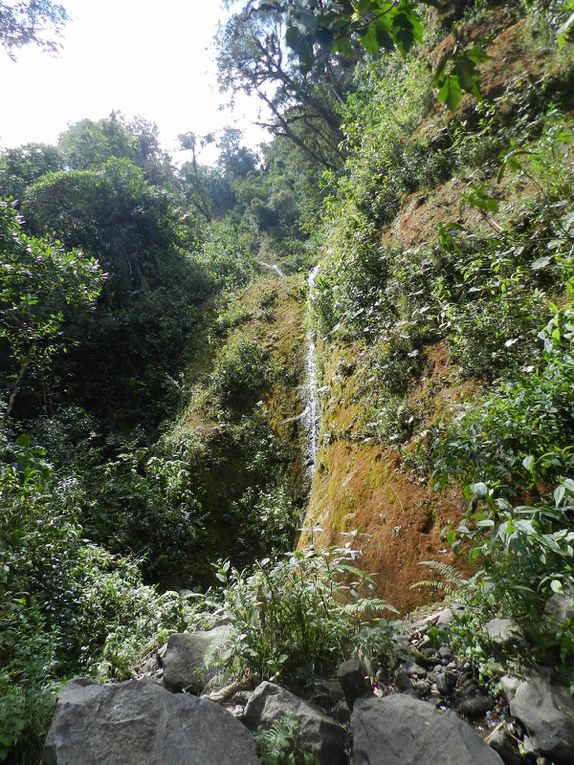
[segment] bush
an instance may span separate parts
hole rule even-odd
[[[230,626],[230,636],[219,657],[220,663],[234,675],[256,681],[267,679],[294,685],[305,685],[313,676],[332,673],[339,662],[360,645],[363,651],[391,652],[392,640],[387,623],[378,619],[381,611],[396,611],[393,607],[379,599],[358,596],[359,589],[372,587],[371,579],[353,564],[357,556],[349,545],[320,552],[312,548],[291,553],[276,559],[265,559],[256,564],[253,573],[239,572],[226,563],[218,567],[217,576],[224,585],[221,595],[221,609]],[[378,621],[380,627],[368,632]],[[368,640],[361,641],[367,632]]]
[[[241,333],[237,333],[231,339],[219,357],[211,377],[213,387],[220,399],[223,407],[238,411],[243,411],[251,409],[272,379],[274,371],[268,359],[268,353],[261,344]]]

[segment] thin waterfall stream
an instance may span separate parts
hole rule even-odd
[[[316,335],[312,325],[312,314],[315,297],[315,284],[319,269],[319,264],[311,270],[308,280],[308,314],[309,328],[307,334],[306,379],[305,391],[307,402],[303,417],[306,435],[306,454],[308,474],[311,484],[315,474],[318,434],[319,414],[317,380]]]

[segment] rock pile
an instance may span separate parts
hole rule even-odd
[[[502,678],[503,698],[496,706],[478,687],[471,674],[445,644],[438,646],[429,637],[430,626],[447,626],[453,611],[446,608],[411,627],[404,660],[389,680],[370,683],[357,658],[342,663],[337,678],[316,681],[304,700],[273,683],[263,682],[252,690],[242,683],[216,678],[209,664],[210,649],[221,639],[225,628],[171,636],[166,647],[146,667],[145,677],[116,685],[101,685],[85,680],[74,680],[60,695],[44,752],[43,765],[248,765],[259,762],[253,735],[270,730],[278,721],[288,720],[296,724],[298,751],[320,765],[515,765],[571,765],[574,761],[574,700],[553,679],[549,670],[540,670],[524,678]],[[519,639],[516,625],[509,620],[493,620],[486,628],[494,649],[505,641]]]

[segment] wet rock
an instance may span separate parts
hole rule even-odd
[[[412,662],[409,662],[403,666],[404,672],[410,677],[414,677],[421,678],[426,677],[427,672],[424,668],[417,664]]]
[[[413,685],[411,680],[404,668],[400,668],[396,673],[395,678],[395,684],[398,690],[405,692],[413,689]]]
[[[525,760],[522,756],[518,747],[516,732],[510,731],[508,723],[504,722],[497,725],[488,735],[484,741],[499,754],[506,765],[524,765]]]
[[[517,686],[510,704],[510,711],[526,728],[535,750],[545,756],[558,765],[570,765],[574,760],[574,701],[563,686],[552,682],[550,670],[543,669],[533,673]]]
[[[185,694],[172,694],[156,683],[144,680],[133,680],[115,685],[100,685],[87,680],[74,680],[59,695],[54,719],[47,738],[42,761],[44,765],[173,765],[252,765],[258,764],[254,740],[245,727],[221,707],[208,700]]]
[[[172,691],[186,691],[197,694],[201,693],[207,684],[216,677],[218,671],[208,665],[209,654],[217,643],[222,641],[228,628],[224,626],[220,626],[208,631],[200,631],[188,633],[177,633],[170,636],[167,643],[167,647],[162,662],[164,671],[163,680],[165,687]]]
[[[299,724],[299,745],[302,751],[312,753],[322,765],[346,765],[345,742],[346,737],[344,728],[322,712],[283,688],[268,682],[263,682],[253,692],[245,709],[244,722],[250,730],[268,729],[278,720],[288,717],[295,719]]]
[[[365,672],[360,662],[357,658],[353,658],[344,662],[340,665],[337,673],[337,677],[342,689],[348,705],[352,710],[355,700],[360,697],[372,695],[371,687],[365,676]]]
[[[451,712],[440,713],[431,704],[403,695],[396,694],[382,698],[357,701],[352,715],[353,751],[355,765],[502,765],[502,760],[467,724]]]
[[[457,704],[456,709],[457,713],[469,719],[474,719],[482,715],[492,707],[492,702],[488,697],[482,694],[465,697]]]

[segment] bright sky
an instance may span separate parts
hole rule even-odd
[[[219,0],[61,0],[72,18],[65,28],[62,53],[56,58],[42,53],[33,46],[19,50],[15,64],[0,50],[0,77],[3,103],[10,106],[0,116],[0,145],[10,147],[29,142],[54,142],[67,125],[83,118],[99,119],[115,108],[131,118],[137,114],[158,125],[164,147],[172,153],[177,147],[177,135],[191,130],[201,135],[222,128],[226,123],[244,129],[247,143],[254,145],[266,138],[266,134],[253,126],[259,105],[245,98],[239,100],[232,115],[227,107],[222,113],[217,107],[228,106],[228,96],[218,93],[212,38],[224,13]],[[208,161],[213,158],[206,152],[200,159]]]

